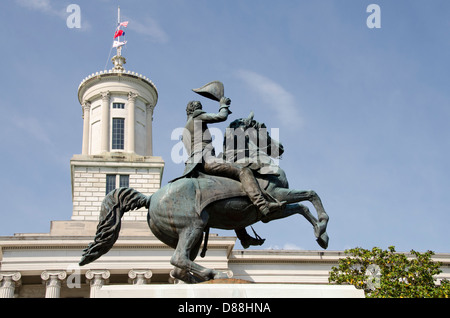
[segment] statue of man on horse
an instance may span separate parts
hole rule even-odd
[[[207,125],[212,123],[216,123],[225,121],[231,113],[229,109],[231,100],[223,96],[223,83],[214,81],[195,91],[211,97],[211,98],[220,102],[219,114],[207,113],[202,109],[202,105],[200,101],[193,101],[189,102],[186,109],[187,117],[187,122],[183,134],[183,142],[188,152],[189,157],[186,163],[186,168],[182,177],[188,177],[194,175],[198,172],[202,172],[208,175],[219,176],[233,179],[239,181],[250,200],[257,206],[262,214],[266,215],[275,210],[279,210],[283,205],[276,200],[273,202],[267,200],[264,196],[254,176],[252,171],[248,166],[232,162],[227,162],[222,158],[217,158],[215,154],[215,150],[212,143],[212,138]],[[215,96],[216,91],[222,92]]]
[[[220,105],[218,113],[208,113],[203,110],[202,105],[200,101],[190,101],[186,106],[187,121],[183,132],[182,141],[189,155],[183,175],[175,180],[186,177],[196,177],[199,172],[209,175],[229,178],[240,182],[243,189],[254,205],[258,207],[261,213],[265,216],[274,211],[279,210],[283,207],[283,203],[273,198],[264,195],[254,175],[254,171],[258,171],[263,165],[256,160],[246,160],[243,162],[235,162],[238,160],[229,160],[231,150],[235,159],[234,152],[238,151],[234,144],[234,139],[227,138],[229,142],[224,141],[224,151],[223,156],[216,157],[215,150],[210,132],[207,125],[226,121],[231,112],[229,109],[231,103],[230,99],[224,96],[224,91],[223,84],[218,81],[214,81],[192,91],[218,102]],[[235,230],[244,248],[248,248],[251,245],[261,245],[264,241],[263,239],[250,237],[244,228]],[[240,127],[229,127],[228,133],[241,139],[250,136],[237,132],[244,132]],[[241,151],[248,149],[245,143],[240,143]],[[254,159],[250,157],[243,158]]]
[[[219,102],[219,113],[205,113],[199,101],[189,102],[186,109],[187,120],[183,135],[183,142],[189,154],[185,170],[182,176],[173,180],[149,197],[131,188],[121,188],[111,191],[105,198],[102,204],[99,223],[94,241],[85,249],[80,265],[90,263],[110,250],[119,236],[122,215],[131,210],[143,207],[148,209],[147,221],[152,233],[163,242],[175,250],[170,262],[175,268],[173,276],[188,283],[195,283],[207,280],[227,277],[225,273],[203,267],[194,262],[198,254],[205,233],[205,241],[202,256],[206,250],[209,228],[235,230],[244,247],[251,245],[261,245],[264,240],[250,237],[244,229],[259,221],[268,222],[297,214],[303,215],[312,225],[317,242],[323,249],[328,247],[327,223],[329,219],[316,192],[290,189],[284,171],[271,160],[282,154],[284,149],[280,143],[270,137],[265,125],[253,120],[253,113],[247,118],[237,119],[230,124],[226,131],[222,156],[216,157],[208,124],[225,121],[231,113],[230,109],[231,99],[224,97],[223,83],[216,81],[194,90],[194,92]],[[310,201],[317,212],[317,218],[313,216],[307,207],[298,202]]]

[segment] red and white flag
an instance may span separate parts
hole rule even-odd
[[[118,28],[121,26],[127,27],[128,25],[128,21],[124,21],[124,22],[119,23]]]
[[[125,35],[125,32],[122,30],[117,30],[115,33],[114,38],[118,38],[117,37]]]

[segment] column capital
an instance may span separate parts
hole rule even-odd
[[[148,284],[153,274],[151,270],[147,269],[133,269],[128,272],[129,281],[130,283],[138,285],[144,284]]]
[[[43,281],[43,284],[45,284],[46,288],[45,298],[59,298],[60,296],[60,291],[62,283],[66,278],[67,274],[65,270],[53,270],[49,271],[45,271],[41,273],[41,277]]]
[[[137,93],[130,91],[128,94],[128,100],[131,101],[135,101],[136,99],[139,95]]]
[[[89,111],[90,111],[91,106],[91,102],[87,101],[83,101],[81,107],[82,105],[82,116],[83,120],[85,118],[85,114]]]
[[[1,281],[5,279],[10,279],[14,281],[14,282],[18,282],[21,278],[21,273],[19,272],[0,272],[0,281]]]
[[[91,105],[91,102],[89,101],[83,101],[81,105],[84,111],[84,109],[90,109]]]
[[[48,270],[50,271],[45,271],[41,273],[41,279],[44,281],[55,279],[61,280],[61,281],[65,279],[67,276],[67,274],[65,270]]]
[[[15,288],[16,287],[20,286],[21,282],[21,273],[19,272],[0,272],[0,286],[15,284]]]
[[[88,270],[85,275],[90,286],[90,296],[91,298],[95,298],[95,296],[98,290],[106,283],[107,283],[110,276],[110,272],[108,270],[104,269],[98,269],[96,270]]]
[[[12,298],[14,297],[15,289],[21,285],[21,273],[19,272],[0,272],[0,298]]]
[[[151,112],[153,114],[154,109],[156,105],[155,105],[148,103],[146,105],[146,110]]]
[[[96,270],[94,269],[92,270],[88,270],[85,275],[86,276],[87,280],[91,282],[91,285],[96,283],[97,280],[108,280],[110,276],[110,272],[108,270],[104,269],[105,270],[100,269]]]
[[[110,91],[103,91],[105,92],[100,92],[101,96],[102,96],[102,100],[107,101],[109,102],[111,94],[110,95]]]

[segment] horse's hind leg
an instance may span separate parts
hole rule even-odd
[[[221,273],[212,269],[209,269],[197,264],[193,261],[197,256],[203,235],[203,230],[204,226],[200,224],[196,225],[194,221],[194,224],[181,230],[179,234],[179,238],[177,246],[171,260],[171,264],[181,270],[174,271],[174,276],[179,274],[178,278],[188,283],[195,283],[199,282],[196,277],[192,277],[191,273],[198,277],[203,281],[212,279],[225,278],[229,277],[225,273]]]

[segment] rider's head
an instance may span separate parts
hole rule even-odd
[[[202,105],[200,101],[191,101],[187,104],[186,111],[186,112],[188,116],[192,114],[195,110],[202,109]]]

